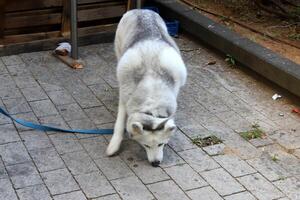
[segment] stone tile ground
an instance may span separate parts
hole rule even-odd
[[[225,63],[224,58],[190,39],[185,35],[176,39],[182,52],[189,74],[187,83],[180,93],[176,119],[179,129],[165,149],[165,159],[159,168],[153,168],[147,163],[145,154],[140,146],[131,141],[124,141],[120,155],[112,158],[107,158],[104,153],[110,136],[85,135],[35,131],[19,126],[0,115],[0,200],[50,199],[55,200],[111,200],[115,199],[134,200],[156,199],[229,200],[257,199],[262,200],[281,199],[300,200],[300,116],[291,113],[292,108],[299,106],[299,99],[295,98],[251,72],[241,67],[230,67]],[[53,57],[49,51],[15,55],[0,58],[0,105],[16,116],[43,124],[53,125],[65,128],[111,128],[116,116],[118,97],[118,91],[115,73],[116,60],[114,56],[113,45],[109,43],[80,47],[80,55],[85,63],[85,68],[77,71],[71,69]],[[194,138],[207,136],[212,134],[224,140],[222,144],[200,148],[191,143]],[[265,138],[246,141],[237,132],[250,130],[253,124],[257,124],[266,134]],[[282,94],[283,98],[273,102],[271,96],[276,93]],[[209,65],[213,60],[217,63]]]

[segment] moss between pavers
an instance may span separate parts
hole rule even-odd
[[[246,140],[248,141],[252,139],[259,138],[263,138],[265,135],[265,133],[260,129],[258,125],[254,124],[256,125],[253,125],[251,130],[243,132],[241,132],[239,133],[241,137],[242,137]]]
[[[193,139],[192,138],[192,143],[198,146],[199,147],[204,147],[213,145],[222,143],[222,140],[217,137],[213,135],[209,136],[208,136],[204,138],[198,137],[197,137]]]

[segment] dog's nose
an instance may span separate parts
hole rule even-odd
[[[160,163],[160,161],[153,161],[155,162],[151,162],[151,165],[154,167],[158,167]]]

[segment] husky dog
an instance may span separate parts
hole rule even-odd
[[[181,57],[180,52],[176,44],[167,32],[167,28],[161,17],[153,11],[136,9],[128,12],[123,16],[117,28],[115,40],[115,50],[118,61],[117,70],[117,77],[119,84],[119,102],[118,113],[113,135],[106,151],[107,155],[111,156],[118,151],[126,128],[130,137],[145,148],[149,162],[154,166],[157,167],[163,159],[163,149],[165,144],[167,144],[171,134],[177,129],[173,119],[177,106],[177,97],[180,87],[185,84],[187,74],[185,66]]]

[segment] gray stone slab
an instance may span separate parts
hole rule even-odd
[[[221,169],[217,169],[209,171],[201,172],[200,175],[216,190],[221,196],[228,195],[235,193],[240,192],[245,190],[243,186],[238,183],[229,173],[224,170],[225,169],[219,168]]]
[[[3,144],[11,142],[19,141],[20,139],[20,138],[14,126],[12,125],[14,124],[6,124],[4,125],[0,125],[0,144]]]
[[[261,156],[263,157],[251,159],[246,161],[260,173],[270,181],[273,181],[288,177],[289,175],[290,177],[290,173],[284,169],[277,163],[267,156]]]
[[[141,180],[144,184],[148,184],[156,182],[166,180],[171,178],[159,167],[154,168],[148,161],[133,161],[129,163],[129,166],[134,172]]]
[[[78,152],[68,153],[62,155],[62,158],[70,171],[73,175],[85,174],[88,173],[96,171],[98,171],[98,169],[92,160],[85,151],[78,151]]]
[[[133,140],[128,139],[122,141],[120,152],[120,156],[126,163],[130,163],[133,161],[138,161],[147,160],[147,156],[145,151],[143,147]],[[171,165],[176,163],[176,160],[180,161],[181,160],[183,162],[181,158],[171,149],[167,146],[165,146],[164,155],[165,158],[161,164],[161,166],[167,165]],[[105,137],[107,138],[107,141],[110,141],[110,138]]]
[[[2,100],[11,99],[20,98],[22,97],[22,93],[21,93],[19,88],[10,87],[6,87],[2,85],[0,85],[1,87],[0,94],[0,98],[1,96]]]
[[[219,144],[207,146],[202,148],[207,154],[211,156],[220,155],[224,154],[224,153],[226,146],[222,143]]]
[[[17,86],[22,89],[22,88],[35,87],[39,87],[39,86],[36,80],[30,75],[20,75],[18,76],[13,76],[13,78]]]
[[[82,145],[87,151],[90,156],[94,159],[98,159],[104,157],[106,157],[106,155],[105,153],[107,145],[105,140],[102,136],[98,136],[96,137],[88,138],[79,140]]]
[[[100,169],[104,174],[106,176],[108,180],[117,179],[127,177],[135,175],[134,174],[126,164],[117,156],[113,157],[104,157],[94,161],[96,162],[96,163]]]
[[[75,103],[75,100],[73,98],[67,91],[63,90],[58,90],[60,91],[55,91],[47,92],[50,98],[55,105],[61,105]]]
[[[32,112],[26,112],[28,113],[23,113],[12,115],[16,118],[28,121],[34,123],[39,124],[38,120],[34,113]],[[30,130],[31,130],[33,129],[22,125],[15,122],[14,123],[16,127],[19,132]]]
[[[77,184],[74,179],[68,171],[67,169],[59,169],[53,171],[41,173],[41,175],[47,187],[50,191],[51,194],[54,195],[69,192],[74,191],[79,189],[78,185]]]
[[[8,112],[8,113],[12,114],[16,114],[30,112],[32,111],[28,104],[26,100],[22,97],[23,98],[8,99],[4,99],[3,102]]]
[[[196,149],[187,150],[185,151],[179,152],[179,154],[192,168],[198,172],[215,169],[220,167],[214,160],[203,152],[200,148],[196,148]]]
[[[135,200],[140,199],[147,200],[151,200],[154,198],[153,196],[141,182],[137,177],[133,176],[131,177],[123,178],[111,181],[112,184],[117,191],[123,200]]]
[[[180,165],[171,167],[165,169],[166,173],[184,190],[190,190],[208,185],[201,176],[192,169],[189,165],[185,164],[184,165]]]
[[[83,108],[90,108],[100,106],[104,105],[99,101],[99,100],[91,91],[87,90],[84,92],[74,93],[72,94],[77,103]]]
[[[43,183],[41,178],[37,170],[32,162],[26,162],[28,163],[19,164],[8,166],[7,165],[7,170],[10,177],[14,186],[16,189],[34,185],[41,184]]]
[[[71,133],[67,133],[61,134],[61,132],[57,132],[57,133],[50,135],[49,136],[54,145],[57,150],[59,154],[69,153],[72,152],[79,151],[83,150],[83,149],[75,135]]]
[[[29,151],[34,150],[46,148],[52,147],[53,146],[51,143],[51,142],[45,132],[39,131],[23,131],[25,132],[21,132],[20,135],[22,139],[22,140],[26,147]]]
[[[0,200],[18,200],[17,196],[9,180],[10,179],[0,179]]]
[[[151,184],[147,186],[149,189],[158,200],[185,200],[189,199],[179,187],[171,180],[167,181],[165,181],[157,183]]]
[[[277,189],[273,184],[267,181],[264,177],[259,174],[251,174],[253,175],[249,175],[239,178],[238,177],[238,181],[246,187],[247,189],[248,190],[260,200],[263,200],[276,199],[284,196],[284,194]]]
[[[23,62],[22,58],[18,55],[10,55],[12,56],[7,56],[1,57],[2,60],[5,65],[13,65],[22,64]]]
[[[83,191],[89,199],[110,194],[112,194],[116,192],[114,189],[105,177],[100,171],[95,172],[86,174],[82,174],[77,176],[75,176],[75,178]]]
[[[282,179],[284,180],[279,180],[275,182],[273,182],[276,187],[278,188],[291,199],[296,199],[294,200],[300,199],[300,189],[299,191],[300,180],[293,177],[292,178]]]
[[[260,147],[272,144],[274,143],[273,140],[272,140],[269,138],[254,138],[256,139],[252,139],[251,138],[250,143],[256,147]]]
[[[112,194],[114,195],[110,195],[97,198],[93,199],[94,200],[121,200],[121,198],[116,194]]]
[[[23,75],[30,76],[31,74],[31,72],[26,68],[26,64],[22,63],[23,64],[10,65],[6,66],[7,69],[9,73],[13,76],[23,76],[21,75],[25,76]]]
[[[58,154],[54,148],[47,148],[43,149],[37,149],[29,152],[33,160],[39,171],[40,172],[50,171],[63,168],[65,167],[63,160],[60,158]]]
[[[2,60],[0,60],[0,74],[4,74],[8,73],[6,66],[3,64]]]
[[[0,145],[0,154],[2,158],[5,165],[9,165],[21,163],[31,160],[24,146],[21,142],[17,142],[13,143],[10,143],[2,145]]]
[[[283,130],[281,131],[276,131],[277,133],[270,136],[275,141],[286,149],[289,150],[297,149],[300,148],[300,142],[299,138],[295,133],[291,132],[288,132]]]
[[[53,199],[56,200],[87,200],[84,194],[80,191],[74,191],[74,192],[63,194],[54,196]]]
[[[58,113],[55,107],[51,101],[49,100],[42,100],[38,101],[30,102],[30,105],[37,117],[42,117],[51,115],[55,115],[58,114]]]
[[[218,193],[209,186],[208,187],[204,187],[197,189],[188,191],[187,194],[192,200],[222,200],[222,199]]]
[[[70,121],[68,121],[68,125],[74,130],[75,129],[97,129],[96,125],[89,119],[87,118],[83,119],[81,119]],[[99,136],[96,134],[79,134],[79,133],[75,135],[79,138],[86,138]]]
[[[8,175],[6,170],[4,164],[0,158],[0,179],[4,178],[8,178]]]
[[[86,114],[83,111],[79,106],[78,104],[67,104],[69,105],[64,105],[58,106],[58,109],[61,114],[66,121],[71,121],[81,119],[87,118]]]
[[[198,147],[197,146],[193,144],[191,140],[180,131],[178,130],[172,135],[168,143],[170,147],[174,150],[178,152],[181,151],[190,149],[194,148]]]
[[[48,99],[48,97],[45,92],[44,92],[40,86],[36,87],[29,87],[21,89],[21,91],[25,97],[27,101],[35,101]]]
[[[90,119],[96,124],[101,124],[113,122],[115,121],[115,119],[109,111],[103,106],[101,107],[96,107],[84,109],[84,110],[87,114]]]
[[[1,114],[0,117],[0,125],[7,124],[11,124],[12,123],[11,120],[7,117]],[[0,96],[0,106],[1,108],[5,108],[3,103]]]
[[[225,200],[256,200],[256,199],[252,194],[247,191],[239,193],[224,197]]]
[[[39,120],[41,124],[55,127],[60,128],[67,129],[69,128],[65,121],[64,120],[60,115],[53,115],[51,116],[39,117]]]
[[[16,190],[18,195],[20,199],[21,200],[27,200],[31,199],[36,200],[50,200],[52,199],[48,191],[45,186],[46,185],[34,185],[36,186],[32,186]]]
[[[219,156],[215,156],[214,159],[226,170],[234,177],[245,176],[243,175],[251,174],[256,172],[256,170],[254,169],[244,161],[239,158],[239,157],[231,155],[221,155]]]

